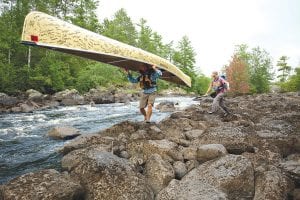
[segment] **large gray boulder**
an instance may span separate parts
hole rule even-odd
[[[167,187],[160,192],[157,199],[176,199],[177,196],[184,197],[181,199],[227,199],[253,199],[254,193],[254,171],[252,165],[250,161],[244,157],[239,155],[227,155],[215,160],[209,161],[192,170],[179,181],[173,182]],[[207,198],[210,196],[211,194],[211,198]]]
[[[155,194],[158,194],[159,191],[168,185],[171,180],[175,178],[175,174],[171,164],[163,160],[160,155],[156,154],[153,154],[147,161],[145,167],[145,174],[147,182],[148,182]]]
[[[49,170],[43,170],[38,172],[26,174],[18,177],[10,181],[5,185],[3,187],[3,199],[6,200],[38,200],[67,200],[84,199],[84,191],[80,184],[71,179],[68,174],[61,174],[55,170],[51,169]]]
[[[74,155],[73,159],[69,158],[68,160],[79,160],[79,162],[66,162],[63,167],[69,170],[72,177],[76,177],[85,186],[86,192],[85,200],[92,200],[114,199],[119,200],[123,199],[140,200],[154,200],[154,194],[143,176],[139,173],[130,164],[127,159],[120,158],[111,153],[105,151],[105,148],[89,148],[91,149],[76,150],[82,152]]]
[[[26,91],[26,96],[27,94],[28,100],[30,100],[36,102],[42,102],[43,100],[43,94],[35,90],[31,89],[30,89]]]
[[[16,97],[12,97],[7,95],[8,94],[2,93],[0,93],[0,107],[3,106],[3,107],[16,105],[19,102]]]
[[[203,162],[217,158],[223,156],[227,154],[227,150],[225,148],[222,144],[206,144],[208,145],[203,145],[199,147],[198,146],[197,153],[197,159],[199,162]]]
[[[78,91],[76,89],[68,90],[68,89],[54,94],[53,96],[54,100],[61,102],[61,104],[66,106],[75,105],[81,105],[85,103],[84,97],[80,95]]]
[[[284,172],[297,182],[300,182],[300,154],[293,154],[285,158],[285,160],[280,163],[280,167],[282,168]]]
[[[168,161],[171,162],[181,160],[183,160],[183,156],[181,151],[179,149],[178,145],[175,143],[165,139],[161,140],[151,140],[139,142],[132,142],[128,144],[128,153],[131,155],[142,155],[144,160],[148,160],[151,156],[152,154],[156,154],[160,155],[163,159]]]
[[[175,103],[170,101],[166,101],[162,102],[155,106],[155,108],[161,112],[172,112],[176,110],[175,105]]]
[[[62,140],[72,139],[82,134],[80,132],[78,129],[72,127],[68,127],[64,126],[66,127],[55,127],[50,130],[47,134],[50,137],[56,139],[64,139]]]
[[[284,175],[279,171],[274,170],[272,171],[267,171],[263,173],[256,177],[255,186],[255,193],[254,200],[263,200],[267,199],[278,200],[288,199],[288,195],[292,190],[293,192],[293,187],[289,187],[291,186],[290,182],[286,176]]]

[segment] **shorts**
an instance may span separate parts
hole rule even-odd
[[[142,93],[142,96],[141,96],[139,108],[143,108],[147,107],[148,104],[151,104],[153,107],[156,96],[156,92],[153,93],[149,94]]]

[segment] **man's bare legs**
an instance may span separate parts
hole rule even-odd
[[[147,109],[147,113],[145,109],[146,108],[140,108],[140,112],[143,114],[144,118],[145,121],[148,122],[149,122],[152,115],[152,106],[153,108],[152,104],[148,104]]]
[[[146,112],[144,108],[140,108],[140,112],[143,114],[145,122],[147,120],[147,116]]]
[[[148,104],[148,106],[146,116],[146,121],[149,122],[150,122],[150,119],[152,115],[152,104]]]

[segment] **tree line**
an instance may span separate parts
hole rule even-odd
[[[59,18],[63,20],[108,37],[133,46],[140,48],[169,60],[176,65],[186,73],[192,77],[194,83],[192,88],[183,88],[191,92],[203,93],[204,89],[201,84],[207,84],[209,79],[203,75],[195,73],[195,52],[188,37],[184,35],[177,45],[174,45],[172,41],[165,43],[162,36],[151,28],[147,23],[146,19],[141,18],[135,25],[124,9],[120,9],[113,15],[111,19],[105,18],[101,23],[97,17],[96,12],[98,1],[94,0],[49,0],[45,1],[39,0],[0,0],[0,29],[1,33],[0,40],[0,91],[10,94],[18,94],[30,88],[35,89],[44,93],[52,93],[70,88],[75,88],[81,92],[85,92],[92,88],[95,88],[99,86],[106,87],[113,85],[121,87],[128,84],[127,79],[122,70],[105,64],[65,54],[38,48],[24,46],[20,44],[20,39],[25,16],[31,11],[35,10],[43,12]],[[160,89],[176,86],[167,82],[160,81]]]
[[[277,62],[276,69],[272,64],[272,59],[268,52],[260,47],[256,47],[251,49],[245,44],[241,45],[237,45],[229,65],[224,66],[224,70],[227,75],[229,81],[231,86],[231,93],[236,94],[244,94],[261,93],[265,93],[270,92],[271,86],[275,86],[279,87],[282,92],[296,91],[300,91],[300,66],[295,69],[292,75],[292,67],[287,64],[288,56],[281,56]]]
[[[110,18],[99,20],[96,14],[99,1],[93,0],[0,0],[0,92],[11,94],[19,94],[31,88],[41,92],[51,94],[66,89],[74,88],[81,92],[86,92],[90,89],[100,86],[105,87],[113,86],[122,87],[129,84],[125,75],[121,69],[87,59],[48,50],[21,45],[20,41],[24,19],[29,12],[35,10],[43,12],[84,28],[119,41],[142,49],[162,57],[173,63],[192,78],[192,88],[184,87],[185,91],[204,94],[211,79],[196,71],[196,53],[188,36],[184,36],[175,45],[174,41],[164,42],[163,37],[149,26],[146,19],[141,18],[137,24],[133,23],[130,17],[124,9],[120,9]],[[236,94],[255,93],[269,92],[274,73],[271,57],[265,50],[258,47],[250,49],[247,45],[243,44],[237,46],[231,61],[223,70],[231,84],[232,92]],[[280,85],[285,91],[299,90],[299,82],[300,70],[296,68],[296,73],[290,77],[291,68],[286,63],[288,58],[283,56],[282,60],[278,61]],[[164,81],[159,82],[160,89],[175,87],[175,85]]]

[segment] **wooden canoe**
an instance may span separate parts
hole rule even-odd
[[[34,11],[28,14],[25,19],[22,34],[21,43],[23,44],[41,47],[70,54],[76,55],[82,57],[91,59],[119,67],[135,71],[139,71],[144,63],[149,66],[156,65],[162,70],[163,74],[162,79],[171,82],[191,87],[191,79],[174,65],[167,60],[143,50],[103,36],[71,24],[41,12]]]

